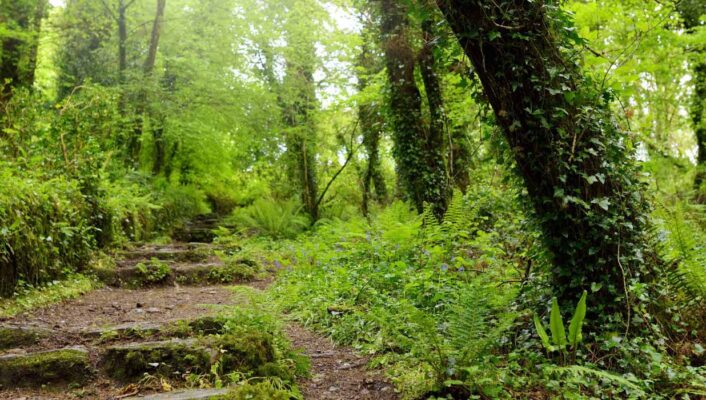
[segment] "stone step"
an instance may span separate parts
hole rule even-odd
[[[93,270],[100,280],[110,286],[134,288],[142,287],[170,286],[175,284],[186,285],[227,284],[244,282],[252,278],[254,273],[252,266],[244,263],[237,263],[225,265],[221,262],[187,264],[177,263],[147,264],[111,269]]]
[[[175,231],[172,236],[176,239],[182,241],[196,243],[212,243],[215,238],[215,234],[212,231],[218,227],[217,225],[210,225],[206,226],[194,226],[179,230]]]
[[[31,387],[40,387],[44,385],[67,384],[78,384],[87,382],[94,374],[90,363],[88,350],[82,347],[62,348],[64,349],[36,352],[0,355],[0,388]]]
[[[201,374],[209,373],[213,365],[218,365],[219,373],[226,374],[237,371],[243,373],[253,373],[257,376],[278,376],[282,378],[291,378],[275,361],[275,351],[271,336],[254,332],[236,336],[232,335],[214,336],[196,339],[180,339],[124,344],[105,347],[99,356],[99,367],[106,376],[121,382],[133,382],[143,378],[144,374],[181,379],[186,373]]]
[[[183,246],[177,247],[169,246],[160,248],[152,246],[150,247],[143,247],[135,249],[123,251],[118,254],[122,259],[119,261],[136,260],[147,260],[156,259],[164,261],[197,262],[207,260],[211,255],[211,248],[207,246]]]
[[[218,399],[228,394],[229,390],[227,389],[197,389],[191,390],[176,391],[145,396],[139,397],[134,399],[149,400],[213,400]]]
[[[113,346],[106,348],[101,357],[100,367],[108,377],[124,382],[139,379],[146,373],[154,375],[173,377],[187,373],[204,374],[209,372],[213,359],[217,356],[217,352],[202,345],[196,339],[176,339],[166,341],[135,343]]]
[[[174,337],[181,338],[196,335],[200,336],[220,334],[225,332],[226,319],[224,317],[212,316],[207,316],[189,320],[175,320],[162,323],[144,322],[128,323],[110,327],[85,329],[75,332],[81,337],[89,339],[98,339],[105,342],[138,338],[165,337]]]
[[[31,346],[37,344],[43,339],[50,336],[53,332],[49,330],[37,327],[18,326],[7,324],[2,324],[0,327],[0,352],[4,350]]]

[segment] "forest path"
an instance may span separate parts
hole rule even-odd
[[[177,242],[163,245],[143,245],[117,254],[114,268],[96,271],[107,286],[72,300],[28,312],[0,322],[0,399],[36,400],[89,398],[107,400],[130,399],[214,399],[227,391],[208,389],[178,391],[184,385],[184,370],[207,375],[219,348],[210,337],[224,332],[229,308],[235,305],[246,307],[251,303],[242,291],[234,291],[232,284],[248,286],[258,291],[267,286],[267,281],[244,282],[213,251],[217,248],[211,243]],[[373,399],[396,399],[393,388],[380,371],[368,371],[366,358],[349,348],[335,346],[330,340],[292,323],[287,323],[286,332],[295,346],[311,358],[312,377],[298,383],[306,399],[316,400]],[[181,238],[209,242],[208,230],[198,227]],[[177,391],[158,394],[172,387]]]

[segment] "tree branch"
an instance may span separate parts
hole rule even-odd
[[[363,145],[361,144],[354,148],[351,148],[346,159],[344,163],[341,167],[333,176],[329,181],[326,186],[322,192],[319,196],[316,202],[316,208],[318,208],[323,200],[327,192],[330,188],[333,183],[337,178],[343,171],[360,148]],[[352,129],[351,134],[355,133],[359,123],[359,118],[355,123]]]

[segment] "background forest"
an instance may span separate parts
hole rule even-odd
[[[699,0],[432,1],[415,0],[0,0],[0,296],[6,304],[41,302],[49,288],[60,287],[55,296],[73,296],[93,286],[92,270],[111,252],[135,242],[168,241],[196,218],[218,216],[215,242],[259,255],[263,270],[276,275],[266,300],[299,322],[373,357],[372,366],[383,366],[402,398],[706,398],[706,2]]]

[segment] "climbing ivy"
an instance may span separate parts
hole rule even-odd
[[[591,290],[594,304],[592,319],[630,321],[631,307],[636,300],[631,291],[653,273],[655,264],[646,238],[648,205],[633,154],[632,137],[618,128],[608,107],[609,93],[598,90],[595,82],[581,74],[579,45],[583,44],[569,15],[562,11],[557,1],[522,2],[474,0],[470,1],[440,0],[438,4],[473,64],[515,160],[517,170],[524,181],[529,200],[542,227],[546,244],[553,254],[552,277],[556,294],[562,303],[574,303],[583,290]]]

